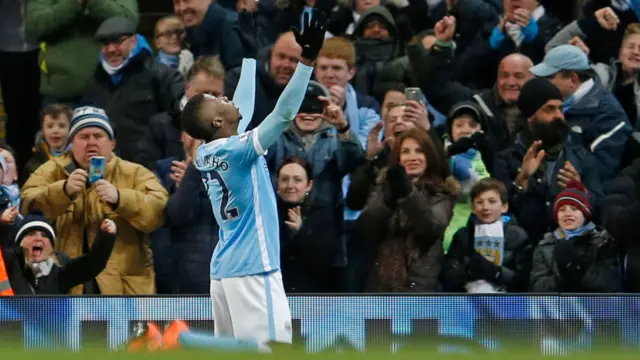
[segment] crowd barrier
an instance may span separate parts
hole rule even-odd
[[[293,296],[289,298],[293,320],[294,342],[310,352],[378,349],[395,352],[414,347],[468,347],[493,350],[507,349],[512,346],[529,347],[534,351],[555,354],[574,349],[589,349],[600,346],[640,347],[640,298],[632,295],[606,296],[536,296],[494,295],[473,296],[439,295],[419,295],[415,296]],[[116,349],[125,342],[134,322],[142,320],[163,322],[178,319],[186,320],[192,329],[212,333],[213,327],[209,297],[159,297],[12,297],[0,298],[0,342],[7,342],[30,349],[37,348],[66,348],[76,350],[87,347]]]

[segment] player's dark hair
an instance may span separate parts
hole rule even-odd
[[[202,116],[201,111],[206,99],[205,94],[198,94],[189,99],[182,112],[181,119],[183,129],[192,137],[199,140],[210,141],[213,136],[215,130],[212,124],[208,123],[207,119]]]
[[[278,178],[281,171],[284,166],[291,164],[297,164],[305,170],[309,182],[313,179],[313,173],[311,164],[303,158],[298,156],[289,156],[284,159],[282,163],[278,168],[277,173]]]

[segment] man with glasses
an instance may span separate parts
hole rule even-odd
[[[105,109],[117,130],[117,146],[116,153],[125,160],[132,161],[137,150],[138,141],[143,137],[151,117],[157,114],[173,110],[184,94],[184,79],[177,71],[154,60],[151,48],[144,38],[136,33],[135,25],[125,18],[115,17],[102,22],[94,37],[103,45],[99,56],[100,62],[95,70],[93,80],[87,92],[87,102],[95,104]]]

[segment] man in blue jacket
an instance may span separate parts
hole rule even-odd
[[[563,45],[550,50],[544,58],[543,62],[533,67],[530,71],[536,76],[547,78],[560,89],[564,101],[563,110],[567,122],[570,128],[572,138],[581,143],[595,155],[600,176],[603,181],[611,179],[617,174],[632,128],[624,110],[612,93],[604,88],[599,80],[591,69],[587,55],[578,47],[571,45]]]
[[[225,69],[229,70],[241,65],[244,54],[243,46],[237,22],[237,15],[230,12],[212,0],[173,0],[174,11],[183,21],[187,29],[187,40],[195,57],[202,56],[219,55]]]

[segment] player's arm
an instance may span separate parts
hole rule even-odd
[[[302,58],[289,82],[280,97],[274,109],[256,129],[254,137],[254,144],[259,153],[264,153],[270,146],[274,144],[296,115],[302,103],[313,69],[312,65],[322,47],[328,22],[324,13],[314,8],[310,17],[308,13],[304,13],[303,30],[292,28],[297,42],[302,48]]]

